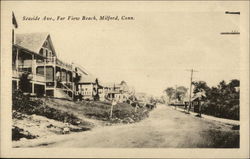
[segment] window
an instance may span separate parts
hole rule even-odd
[[[52,57],[52,53],[53,52],[49,51],[49,57]]]
[[[45,40],[44,46],[47,47],[48,46],[48,42],[46,41]]]
[[[39,52],[40,56],[41,54],[42,56],[44,51],[42,47]]]
[[[36,72],[36,73],[40,75],[44,75],[44,68],[42,67],[37,67]]]
[[[49,50],[45,49],[46,55],[47,58],[48,56],[48,51]]]

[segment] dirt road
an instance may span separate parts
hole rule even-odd
[[[133,124],[105,127],[100,127],[87,132],[78,133],[67,136],[62,140],[59,140],[51,144],[43,144],[47,147],[92,147],[97,148],[101,147],[130,148],[155,148],[160,147],[164,148],[168,147],[173,148],[179,147],[183,148],[206,147],[239,147],[239,130],[232,130],[232,125],[228,125],[221,123],[198,118],[173,109],[164,105],[158,105],[157,108],[150,113],[150,117],[138,123]]]

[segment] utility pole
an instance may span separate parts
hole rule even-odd
[[[192,82],[193,78],[193,72],[199,72],[193,69],[187,71],[191,71],[190,85],[190,90],[189,97],[189,101],[188,114],[191,108],[191,100],[192,88],[192,84],[193,80]]]
[[[175,99],[176,97],[177,93],[177,85],[175,85]],[[176,103],[176,99],[175,100],[175,108],[175,110],[177,106],[176,106],[178,103],[177,101]],[[177,100],[178,101],[178,98]]]

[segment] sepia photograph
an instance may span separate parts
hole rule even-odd
[[[1,5],[1,63],[1,144],[2,156],[30,157],[49,156],[48,151],[57,157],[153,157],[159,158],[178,157],[221,157],[245,158],[249,157],[249,1],[120,1],[116,2],[112,1],[3,1]],[[38,154],[34,153],[33,148],[37,148]],[[195,149],[198,153],[192,153]]]

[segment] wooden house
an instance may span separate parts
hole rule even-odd
[[[25,72],[30,74],[31,80],[28,92],[33,95],[40,96],[44,95],[61,98],[73,99],[74,95],[74,77],[76,73],[71,64],[68,64],[58,59],[57,55],[52,42],[50,35],[47,33],[28,33],[26,34],[16,34],[16,41],[13,45],[13,58],[12,62],[13,74],[13,87],[18,87],[18,82],[20,78],[21,74]]]
[[[76,67],[75,67],[77,71],[81,77],[81,78],[78,83],[76,87],[77,87],[78,96],[82,99],[85,100],[99,100],[100,98],[99,93],[101,94],[100,90],[98,90],[103,88],[99,86],[98,80],[95,76],[88,72],[82,67],[79,65],[77,65],[75,64]]]
[[[128,100],[129,94],[129,88],[125,81],[122,81],[122,82],[118,84],[116,83],[109,83],[103,84],[103,90],[105,95],[108,101],[109,100],[111,101],[114,100],[118,102],[126,102]]]

